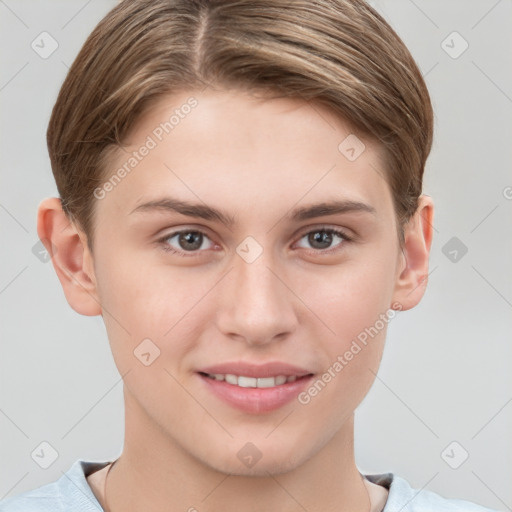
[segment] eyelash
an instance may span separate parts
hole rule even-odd
[[[157,241],[162,247],[164,251],[184,257],[197,257],[202,251],[197,250],[195,251],[180,251],[176,250],[169,245],[168,241],[178,235],[185,233],[199,233],[205,237],[209,238],[206,233],[198,229],[187,229],[183,230],[172,232]],[[339,250],[340,250],[340,246],[352,241],[352,238],[350,237],[342,230],[328,227],[321,227],[305,232],[299,237],[298,241],[310,234],[315,233],[322,232],[338,236],[343,239],[343,242],[332,248],[324,249],[311,249],[308,251],[317,254],[330,254]]]

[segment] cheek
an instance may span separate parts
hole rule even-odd
[[[361,333],[375,325],[387,312],[390,307],[394,286],[393,266],[390,258],[386,259],[381,255],[380,260],[364,262],[360,261],[334,267],[320,275],[314,273],[297,276],[297,283],[301,282],[300,291],[305,303],[310,306],[324,326],[325,332],[332,341],[331,348],[338,350],[342,350]],[[379,322],[380,332],[382,327]]]
[[[331,404],[333,408],[338,409],[337,417],[341,417],[348,412],[354,410],[369,390],[375,378],[382,356],[387,328],[395,313],[389,310],[392,297],[394,281],[392,259],[392,254],[387,259],[381,250],[379,259],[369,258],[366,262],[362,259],[331,269],[322,276],[314,275],[301,277],[303,285],[301,292],[306,302],[319,318],[317,332],[318,338],[323,340],[321,347],[323,363],[323,369],[316,384],[308,390],[303,398],[305,403],[316,401],[320,404]],[[327,415],[323,421],[329,421]]]
[[[149,339],[155,344],[162,356],[169,355],[172,360],[177,361],[186,352],[192,349],[195,342],[199,338],[198,331],[204,322],[198,316],[204,314],[200,299],[207,294],[214,284],[215,280],[198,277],[179,269],[125,261],[118,259],[115,264],[107,264],[97,270],[98,288],[103,311],[103,316],[114,356],[118,366],[126,368],[133,364],[134,351],[143,340]],[[160,362],[170,358],[160,357]]]
[[[311,303],[315,305],[323,324],[327,325],[335,334],[328,332],[323,326],[318,327],[328,334],[317,337],[322,340],[321,346],[323,367],[317,378],[299,401],[303,404],[312,404],[321,421],[335,429],[339,426],[337,422],[351,414],[367,394],[373,383],[379,367],[384,347],[387,328],[395,315],[389,308],[391,297],[391,288],[389,278],[374,269],[369,269],[361,275],[351,272],[337,280],[330,281],[328,285],[311,296]],[[330,408],[330,412],[323,413],[323,408]]]

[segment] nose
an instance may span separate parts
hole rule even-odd
[[[264,345],[285,338],[295,330],[297,325],[296,313],[294,309],[294,295],[286,284],[286,279],[282,272],[275,268],[270,258],[264,250],[262,255],[250,264],[236,254],[234,256],[234,266],[222,285],[220,293],[217,314],[218,327],[223,334],[234,339],[243,340],[250,345]]]

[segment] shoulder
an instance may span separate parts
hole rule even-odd
[[[488,512],[498,512],[496,511],[468,501],[457,499],[451,499],[445,498],[434,492],[424,489],[413,489],[406,480],[392,473],[364,475],[371,482],[388,488],[388,498],[385,506],[382,512]]]
[[[0,501],[0,512],[67,512],[71,510],[75,512],[98,512],[102,510],[86,479],[86,475],[105,466],[109,462],[89,462],[78,459],[58,480],[10,498]]]

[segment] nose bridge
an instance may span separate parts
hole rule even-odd
[[[295,314],[292,300],[292,296],[286,287],[277,276],[280,272],[275,265],[270,251],[262,251],[260,255],[253,260],[244,257],[243,253],[234,255],[233,268],[230,274],[229,286],[225,289],[226,296],[222,300],[223,308],[220,312],[220,327],[224,334],[242,336],[249,344],[263,344],[273,341],[277,336],[292,332],[295,324]]]

